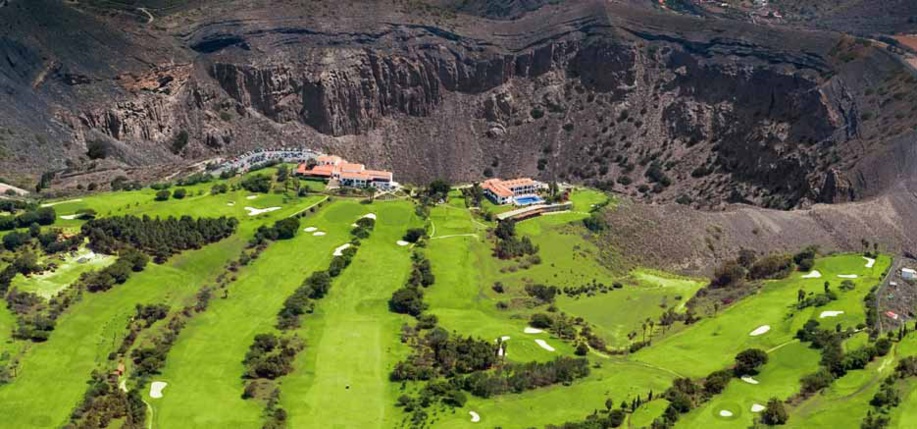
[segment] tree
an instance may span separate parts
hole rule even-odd
[[[168,200],[171,196],[171,192],[166,189],[164,189],[157,192],[155,198],[156,201],[164,201]]]
[[[300,223],[298,218],[293,217],[291,218],[287,218],[276,221],[273,228],[277,231],[277,235],[278,239],[290,239],[294,237],[299,229]]]
[[[449,191],[451,190],[451,185],[446,181],[442,179],[435,179],[427,188],[427,195],[435,200],[443,200],[447,199]]]
[[[423,301],[423,293],[420,288],[408,286],[401,288],[394,292],[389,302],[389,307],[392,312],[403,314],[407,314],[417,317],[428,307]]]
[[[765,351],[758,349],[746,349],[738,354],[735,359],[735,366],[734,371],[737,376],[754,375],[758,373],[759,367],[767,363],[768,361],[768,356]]]
[[[412,228],[407,230],[407,231],[403,237],[403,240],[410,243],[415,243],[425,236],[426,232],[423,228]]]
[[[187,193],[185,188],[178,188],[172,193],[172,197],[175,199],[184,199]]]
[[[783,425],[787,422],[789,417],[783,403],[779,399],[774,397],[769,400],[762,414],[761,419],[762,422],[767,425]]]

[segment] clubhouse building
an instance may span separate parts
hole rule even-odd
[[[520,178],[508,180],[495,178],[484,181],[482,186],[485,196],[495,204],[502,205],[512,203],[522,206],[541,203],[545,202],[537,195],[538,190],[545,188],[543,184],[528,178]]]
[[[315,159],[316,163],[311,167],[305,163],[300,164],[295,173],[305,177],[324,179],[328,181],[337,181],[341,186],[358,188],[373,187],[380,189],[391,189],[398,186],[393,180],[393,172],[378,170],[367,170],[363,164],[349,162],[338,156],[332,155],[322,155]]]

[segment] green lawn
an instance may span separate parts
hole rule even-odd
[[[243,243],[239,238],[231,238],[199,250],[187,252],[174,258],[164,265],[150,264],[144,272],[135,274],[128,282],[104,293],[84,295],[83,300],[74,304],[58,321],[56,329],[46,343],[32,345],[21,361],[18,375],[12,384],[0,386],[0,411],[6,427],[27,428],[58,427],[67,422],[70,412],[83,395],[92,369],[105,363],[108,353],[116,348],[128,319],[133,313],[137,303],[166,303],[177,307],[196,292],[201,284],[216,275],[222,268],[224,262],[237,255]]]
[[[35,293],[47,299],[52,297],[78,279],[81,274],[106,267],[115,261],[116,257],[108,255],[96,254],[84,249],[73,256],[62,254],[57,257],[48,258],[44,263],[51,262],[58,264],[58,268],[54,272],[49,271],[42,274],[32,275],[27,278],[21,274],[16,276],[11,285],[21,290]]]
[[[664,339],[636,355],[636,359],[668,368],[685,375],[700,377],[729,365],[736,354],[742,350],[754,347],[767,350],[792,340],[795,333],[808,319],[816,318],[829,328],[838,322],[844,327],[853,327],[866,320],[862,302],[870,287],[878,283],[883,271],[891,262],[887,256],[880,257],[873,268],[864,268],[865,261],[858,255],[838,255],[819,259],[814,267],[823,274],[824,278],[802,279],[803,273],[795,273],[785,280],[767,282],[763,290],[756,295],[745,299],[723,311],[715,318],[706,317],[691,327]],[[838,291],[839,300],[819,308],[812,307],[797,311],[794,306],[799,288],[811,292],[822,292],[824,280],[830,281],[836,291],[842,279],[836,278],[838,274],[857,274],[856,289],[849,292]],[[764,325],[770,326],[770,331],[760,336],[750,336],[751,332]],[[819,318],[822,311],[845,311],[838,317]]]
[[[705,283],[701,281],[675,277],[645,270],[636,270],[626,279],[622,279],[625,285],[623,289],[615,289],[607,293],[598,293],[592,297],[583,295],[573,298],[565,296],[558,299],[558,307],[571,314],[583,317],[597,326],[610,346],[615,347],[626,347],[630,342],[627,336],[630,332],[642,333],[642,323],[649,317],[655,320],[669,307],[681,308]]]
[[[283,302],[311,272],[327,268],[334,248],[350,240],[350,223],[356,220],[363,207],[353,201],[338,201],[327,207],[327,211],[303,220],[302,227],[316,226],[328,235],[317,236],[301,231],[294,239],[272,243],[230,287],[230,297],[224,300],[214,300],[209,309],[195,317],[187,326],[171,352],[166,366],[158,379],[170,383],[162,400],[153,400],[155,415],[154,422],[157,427],[257,427],[260,423],[259,417],[262,405],[256,401],[241,400],[243,366],[241,361],[256,334],[271,331]],[[328,214],[354,211],[354,217],[332,217]]]
[[[378,215],[376,227],[370,238],[364,241],[353,262],[335,281],[329,295],[318,303],[316,313],[306,317],[299,333],[306,339],[307,347],[297,360],[296,371],[282,380],[283,405],[290,414],[290,427],[354,428],[359,427],[391,427],[400,416],[394,406],[398,394],[397,385],[388,382],[388,374],[397,361],[409,354],[409,348],[400,343],[400,326],[412,319],[389,312],[387,302],[392,293],[403,285],[410,271],[410,248],[396,245],[408,227],[420,225],[410,204],[405,202],[378,203],[361,207]],[[333,217],[330,210],[324,220],[328,223],[338,222],[347,225],[354,217]]]

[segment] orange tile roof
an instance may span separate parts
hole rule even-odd
[[[332,176],[335,171],[337,167],[333,165],[319,165],[309,170],[305,169],[305,164],[301,164],[297,170],[301,174],[317,176],[323,176],[328,177]]]
[[[364,164],[352,163],[345,163],[340,165],[340,171],[345,172],[362,172],[365,168]]]
[[[341,172],[341,179],[360,180],[370,180],[371,176],[364,172]]]
[[[483,183],[482,187],[501,197],[510,197],[514,195],[508,188],[504,187],[500,179],[488,179]]]
[[[392,180],[393,175],[392,172],[381,170],[365,170],[364,173],[375,179],[377,178],[380,179]]]

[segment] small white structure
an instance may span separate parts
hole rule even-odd
[[[917,270],[916,270],[909,268],[902,268],[901,271],[901,277],[906,280],[917,280]]]

